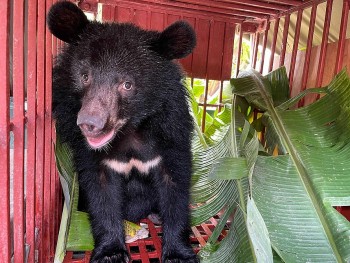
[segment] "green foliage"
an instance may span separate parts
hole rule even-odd
[[[198,179],[193,188],[193,201],[200,204],[193,210],[193,222],[197,224],[203,222],[220,211],[225,215],[235,206],[233,220],[229,222],[230,228],[228,236],[219,243],[211,239],[200,254],[203,262],[308,262],[350,262],[350,223],[333,208],[333,206],[350,205],[350,143],[349,123],[350,113],[350,79],[343,70],[328,87],[317,89],[311,89],[292,99],[288,99],[289,87],[285,69],[281,68],[264,77],[254,71],[245,72],[237,79],[232,79],[234,97],[232,102],[231,123],[221,125],[220,130],[222,139],[195,153],[195,174]],[[288,109],[306,94],[311,92],[324,93],[323,98],[308,106],[294,110]],[[237,102],[239,97],[243,97],[250,106],[263,112],[258,125],[251,125],[251,119]],[[258,127],[263,124],[266,130],[264,146],[258,141],[253,127]],[[276,148],[279,155],[271,155]],[[221,223],[217,228],[223,228]]]

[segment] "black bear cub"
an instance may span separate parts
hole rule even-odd
[[[48,26],[52,34],[68,44],[58,57],[53,70],[53,111],[56,122],[57,132],[63,142],[67,142],[72,148],[82,196],[90,216],[95,245],[90,262],[128,262],[129,258],[124,240],[123,219],[135,222],[152,214],[158,214],[163,224],[162,255],[162,262],[173,263],[187,262],[194,263],[198,260],[189,243],[189,195],[191,171],[191,138],[193,122],[188,109],[188,95],[183,83],[183,74],[180,67],[173,59],[183,58],[192,52],[196,42],[194,31],[185,21],[177,21],[161,32],[144,30],[134,25],[126,23],[101,23],[89,21],[81,10],[74,4],[62,1],[53,5],[48,14]]]

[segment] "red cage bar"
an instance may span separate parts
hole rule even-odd
[[[322,78],[324,70],[325,64],[326,52],[327,42],[328,44],[329,30],[332,10],[333,0],[327,0],[327,5],[326,9],[324,25],[321,45],[320,56],[318,66],[317,76],[316,83],[316,87],[320,87],[322,83]]]
[[[312,7],[311,15],[310,19],[308,35],[306,51],[304,64],[303,67],[302,82],[301,87],[301,91],[305,91],[308,77],[310,60],[312,46],[314,31],[317,6],[315,3]],[[299,107],[300,107],[304,106],[304,102],[305,102],[304,98],[299,101]]]
[[[274,27],[273,36],[271,47],[271,54],[269,62],[268,70],[269,72],[272,71],[273,67],[274,56],[276,49],[276,45],[278,30],[279,26],[280,18],[277,18],[274,23]]]
[[[287,14],[285,17],[283,33],[282,44],[280,59],[279,66],[280,66],[284,65],[285,59],[285,55],[287,47],[287,40],[289,29],[290,18],[290,14]]]
[[[293,49],[292,54],[290,67],[289,76],[290,87],[293,87],[294,74],[296,58],[297,53],[298,49],[298,45],[300,36],[300,29],[302,20],[302,16],[303,10],[299,10],[297,16],[296,30],[295,32],[293,45]]]
[[[267,44],[268,37],[270,26],[270,21],[267,21],[266,30],[265,28],[264,37],[262,49],[262,53],[260,67],[260,73],[262,73],[264,68],[265,56]]]
[[[37,134],[36,129],[36,90],[37,68],[36,33],[37,23],[36,19],[37,15],[37,1],[28,1],[28,19],[27,23],[28,27],[27,36],[27,72],[27,106],[28,108],[26,113],[27,121],[27,159],[26,200],[26,242],[30,247],[28,255],[28,262],[34,262],[35,258],[35,253],[34,249],[35,243],[35,180],[36,168],[34,164],[36,163],[36,138]]]
[[[9,151],[10,147],[9,140],[10,123],[9,116],[9,98],[10,94],[9,81],[9,38],[8,34],[9,28],[10,6],[8,2],[2,2],[0,5],[0,11],[4,16],[5,21],[0,26],[0,81],[4,86],[0,91],[0,157],[0,175],[2,179],[0,181],[0,210],[1,208],[0,219],[1,224],[0,233],[0,239],[3,243],[0,247],[0,257],[6,262],[10,262],[11,258],[10,227],[10,160]]]
[[[343,0],[342,18],[341,21],[339,37],[337,52],[336,59],[335,74],[337,74],[342,68],[344,52],[344,45],[346,34],[346,30],[348,22],[349,6],[349,1],[347,0]]]
[[[16,0],[13,7],[14,13],[18,14],[13,23],[13,38],[18,41],[13,41],[13,50],[19,50],[13,54],[13,88],[14,110],[13,126],[14,144],[14,173],[15,175],[13,185],[13,195],[17,198],[13,198],[13,208],[14,214],[13,218],[14,246],[14,262],[25,262],[25,250],[24,243],[25,245],[24,212],[24,134],[24,102],[25,98],[24,81],[24,31],[22,30],[24,26],[24,7],[20,0]]]

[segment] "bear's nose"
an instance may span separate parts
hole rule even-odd
[[[77,123],[77,124],[85,135],[89,135],[92,136],[97,135],[101,132],[104,127],[106,123],[106,121],[105,119],[100,117],[101,116],[97,116],[82,114],[78,114]]]

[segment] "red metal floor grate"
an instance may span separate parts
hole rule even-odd
[[[161,262],[161,244],[162,230],[161,226],[154,225],[149,219],[145,219],[140,222],[147,224],[150,236],[150,237],[143,239],[138,240],[134,242],[127,244],[127,246],[131,259],[130,263],[152,263]],[[219,217],[213,217],[209,221],[198,226],[192,227],[192,234],[190,238],[191,243],[195,252],[198,253],[201,247],[205,245],[213,230],[218,223]],[[91,253],[90,251],[84,252],[79,252],[67,251],[64,261],[64,263],[88,263],[90,258]],[[220,234],[219,240],[223,238],[226,234],[226,229]]]

